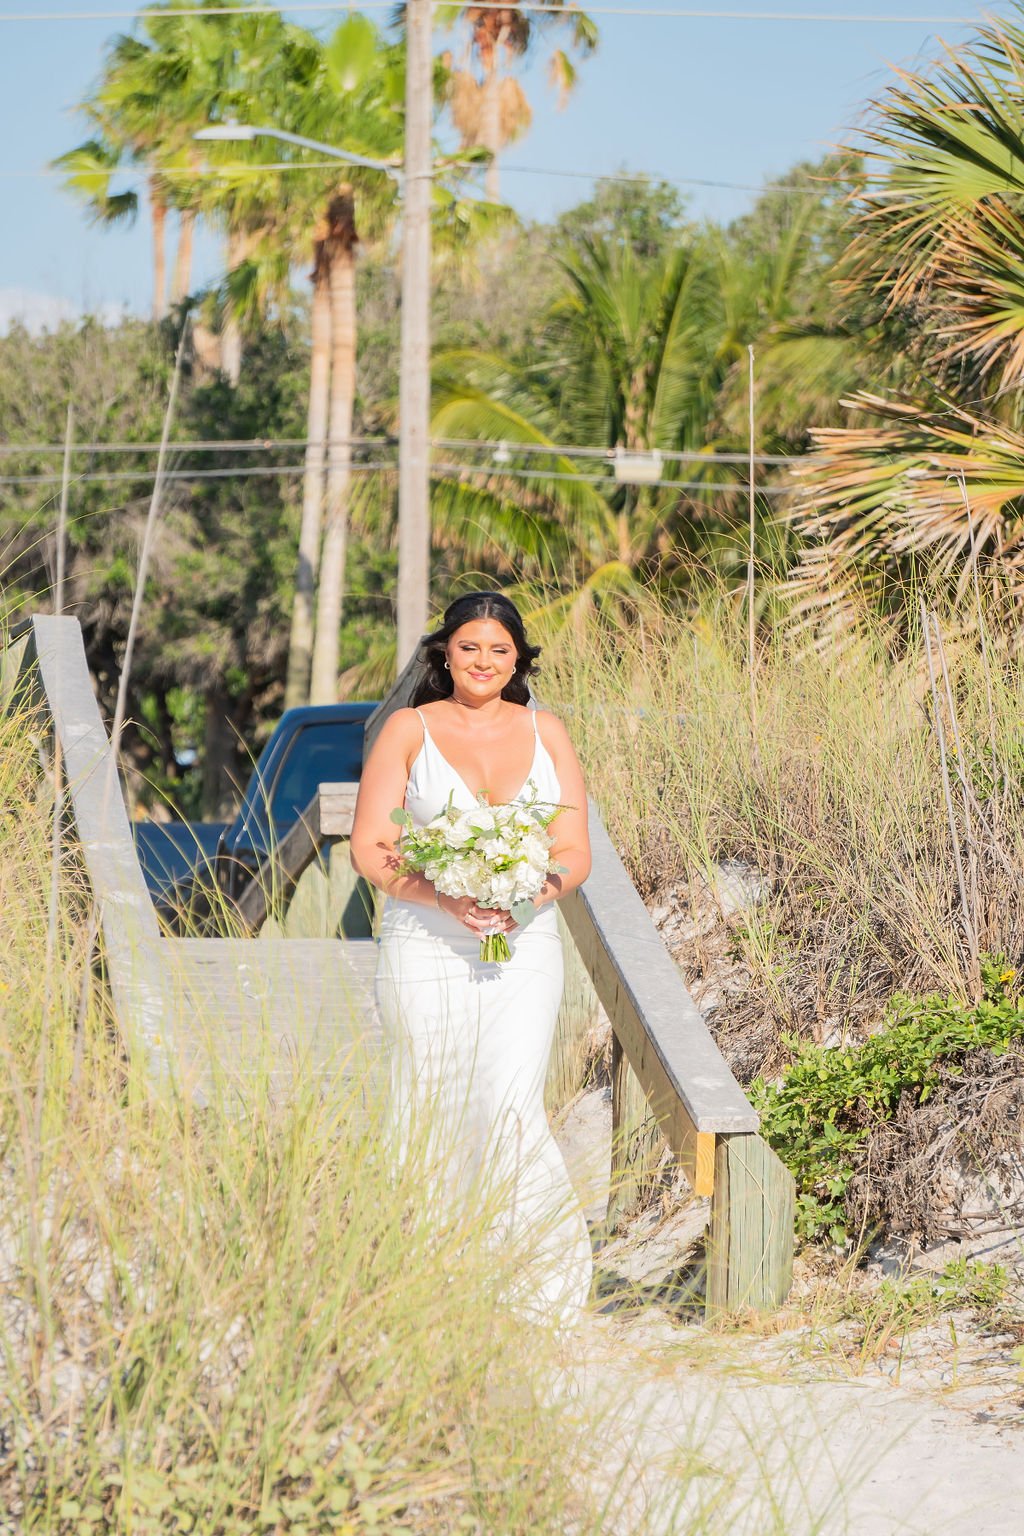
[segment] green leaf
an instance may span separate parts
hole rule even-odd
[[[326,47],[324,55],[329,79],[337,91],[344,93],[351,92],[364,83],[372,73],[378,49],[377,29],[369,19],[359,14],[352,14],[338,27]]]
[[[526,927],[538,916],[538,910],[532,900],[526,898],[514,903],[511,909],[511,914],[521,929]]]
[[[406,810],[402,808],[395,808],[390,813],[389,820],[394,824],[404,826],[413,826],[411,814]]]

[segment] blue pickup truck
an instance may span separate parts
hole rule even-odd
[[[212,884],[229,901],[236,901],[270,850],[281,841],[313,799],[320,783],[357,781],[362,767],[364,724],[377,705],[371,702],[300,707],[286,711],[264,747],[250,778],[238,813],[231,823],[135,822],[136,851],[156,909],[169,919],[191,907],[197,888]]]

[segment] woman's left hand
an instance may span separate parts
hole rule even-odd
[[[467,926],[472,926],[483,936],[494,933],[511,933],[518,926],[510,912],[498,909],[490,909],[474,905],[467,914]]]

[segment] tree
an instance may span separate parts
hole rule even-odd
[[[597,47],[598,33],[593,21],[567,0],[553,0],[553,10],[541,14],[524,12],[516,3],[505,6],[440,6],[437,11],[442,25],[465,27],[464,64],[450,73],[449,103],[454,124],[461,135],[463,148],[480,146],[490,153],[484,191],[489,201],[500,201],[499,156],[502,149],[527,130],[532,114],[522,87],[508,71],[514,60],[522,59],[544,34],[568,34],[569,48],[553,47],[549,61],[549,77],[562,104],[575,85],[576,73],[569,51],[585,57]]]
[[[1017,578],[1024,552],[1020,534],[1024,489],[1018,471],[1024,374],[1024,203],[1024,97],[1024,28],[1006,19],[982,25],[975,39],[920,74],[905,73],[875,104],[868,135],[872,150],[864,173],[840,295],[870,312],[885,347],[900,359],[899,369],[879,369],[878,385],[847,402],[867,418],[862,424],[816,432],[817,453],[807,468],[796,516],[808,545],[790,584],[812,617],[828,609],[830,624],[844,611],[853,616],[865,594],[891,592],[912,561],[915,574],[960,589],[969,578],[972,550],[991,581],[1008,585],[1018,603],[1024,600],[1024,583]]]
[[[307,471],[289,655],[287,703],[326,702],[337,697],[351,471],[351,440],[356,386],[357,330],[355,263],[360,234],[357,224],[357,200],[371,240],[382,240],[390,229],[395,210],[395,183],[386,173],[353,167],[346,182],[335,185],[313,224],[313,348],[308,429]],[[364,17],[353,15],[340,25],[320,53],[314,89],[303,94],[294,130],[371,159],[398,159],[401,155],[403,66],[401,48],[386,44],[376,28]],[[307,200],[309,214],[317,206]]]
[[[642,175],[630,176],[624,170],[620,178],[609,178],[598,181],[592,196],[559,216],[555,222],[555,245],[585,245],[596,240],[627,242],[638,259],[645,260],[658,256],[686,237],[688,226],[685,202],[675,187]]]
[[[715,352],[721,328],[710,247],[697,237],[653,258],[639,259],[630,246],[589,239],[562,254],[563,290],[550,309],[537,356],[526,366],[477,351],[439,356],[433,429],[436,436],[474,439],[500,448],[505,464],[493,462],[477,475],[441,478],[434,499],[441,537],[461,537],[467,555],[498,554],[522,574],[584,603],[637,594],[644,579],[667,580],[681,548],[691,542],[700,496],[617,484],[610,475],[597,486],[590,482],[616,448],[636,452],[658,447],[668,453],[701,449],[723,367]],[[561,455],[553,445],[561,442],[587,445],[595,450],[591,459]]]

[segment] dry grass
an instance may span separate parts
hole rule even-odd
[[[780,635],[763,643],[757,667],[753,717],[745,663],[742,618],[722,595],[711,595],[697,615],[677,620],[661,616],[617,630],[564,635],[545,657],[544,692],[571,721],[596,796],[644,898],[671,909],[683,927],[676,953],[695,992],[713,984],[722,997],[711,1021],[734,1068],[744,1080],[779,1066],[784,1031],[820,1041],[870,1030],[894,991],[944,991],[967,999],[974,989],[972,947],[1017,958],[1024,950],[1024,768],[1024,674],[1010,644],[990,635],[992,713],[981,647],[947,620],[941,625],[953,712],[949,710],[936,643],[932,647],[949,768],[955,835],[949,817],[923,647],[917,637],[896,651],[882,630],[834,653],[797,651]],[[762,875],[766,892],[756,907],[717,921],[704,921],[718,865],[739,860]],[[969,895],[966,921],[956,872],[958,847]]]
[[[0,718],[0,770],[6,815],[0,819],[0,889],[4,902],[0,1099],[0,1523],[2,1531],[263,1532],[584,1532],[599,1528],[579,1425],[556,1391],[558,1344],[550,1330],[507,1305],[524,1254],[489,1242],[487,1198],[463,1210],[439,1211],[428,1137],[396,1168],[377,1104],[362,1110],[359,1087],[299,1080],[288,1102],[277,1102],[257,1074],[213,1093],[204,1108],[142,1080],[105,1015],[97,986],[87,1013],[78,1084],[72,1082],[74,1021],[83,971],[84,898],[71,847],[66,855],[54,986],[42,975],[48,923],[49,790],[37,772],[26,719]]]

